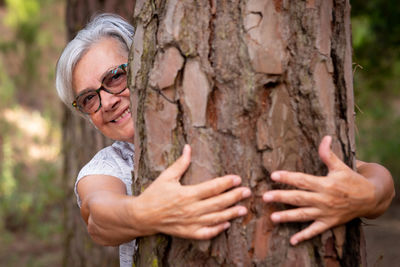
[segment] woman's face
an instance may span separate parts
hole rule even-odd
[[[105,38],[92,46],[89,50],[78,62],[73,72],[73,87],[76,95],[85,90],[92,89],[97,89],[101,86],[102,78],[112,69],[122,64],[127,63],[127,52],[123,51],[120,43],[113,38]],[[134,128],[130,108],[130,93],[128,88],[121,93],[117,95],[110,94],[103,90],[100,91],[101,101],[101,108],[96,112],[89,115],[95,126],[106,136],[114,140],[124,141],[133,143],[134,133]]]

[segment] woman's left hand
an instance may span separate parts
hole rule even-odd
[[[299,188],[294,190],[274,190],[264,193],[263,198],[264,202],[280,202],[299,207],[297,208],[271,213],[271,219],[274,223],[291,222],[300,222],[313,221],[309,226],[292,236],[290,240],[291,244],[295,245],[303,241],[311,238],[335,226],[343,224],[357,217],[362,217],[371,213],[371,211],[377,207],[379,200],[376,195],[374,184],[363,176],[354,171],[345,164],[331,151],[330,146],[333,139],[329,136],[325,136],[321,142],[319,149],[319,156],[328,168],[329,172],[326,176],[316,176],[298,172],[278,171],[272,173],[271,177],[274,181],[291,185]]]

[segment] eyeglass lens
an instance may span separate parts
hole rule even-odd
[[[99,109],[101,101],[100,96],[100,90],[104,90],[109,93],[114,94],[118,94],[125,90],[127,86],[127,75],[126,70],[124,66],[119,66],[119,67],[110,71],[104,78],[102,83],[102,87],[96,90],[90,90],[78,96],[76,100],[77,104],[81,111],[88,114],[96,112]]]

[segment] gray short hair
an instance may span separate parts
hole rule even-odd
[[[122,47],[128,52],[132,43],[134,32],[134,27],[118,15],[104,13],[96,16],[81,30],[78,33],[74,39],[69,42],[63,51],[57,63],[56,70],[56,84],[57,92],[60,98],[68,107],[72,108],[71,104],[74,100],[74,96],[72,84],[72,77],[73,71],[77,63],[85,54],[93,44],[105,37],[111,37],[116,39],[120,42]]]

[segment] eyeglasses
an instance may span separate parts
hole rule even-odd
[[[75,99],[72,104],[73,107],[86,114],[92,114],[98,111],[101,107],[101,100],[100,91],[103,90],[110,94],[117,95],[121,93],[127,89],[127,70],[128,64],[126,63],[116,67],[108,72],[104,77],[101,84],[101,87],[95,90],[93,89],[84,91],[79,94]]]

